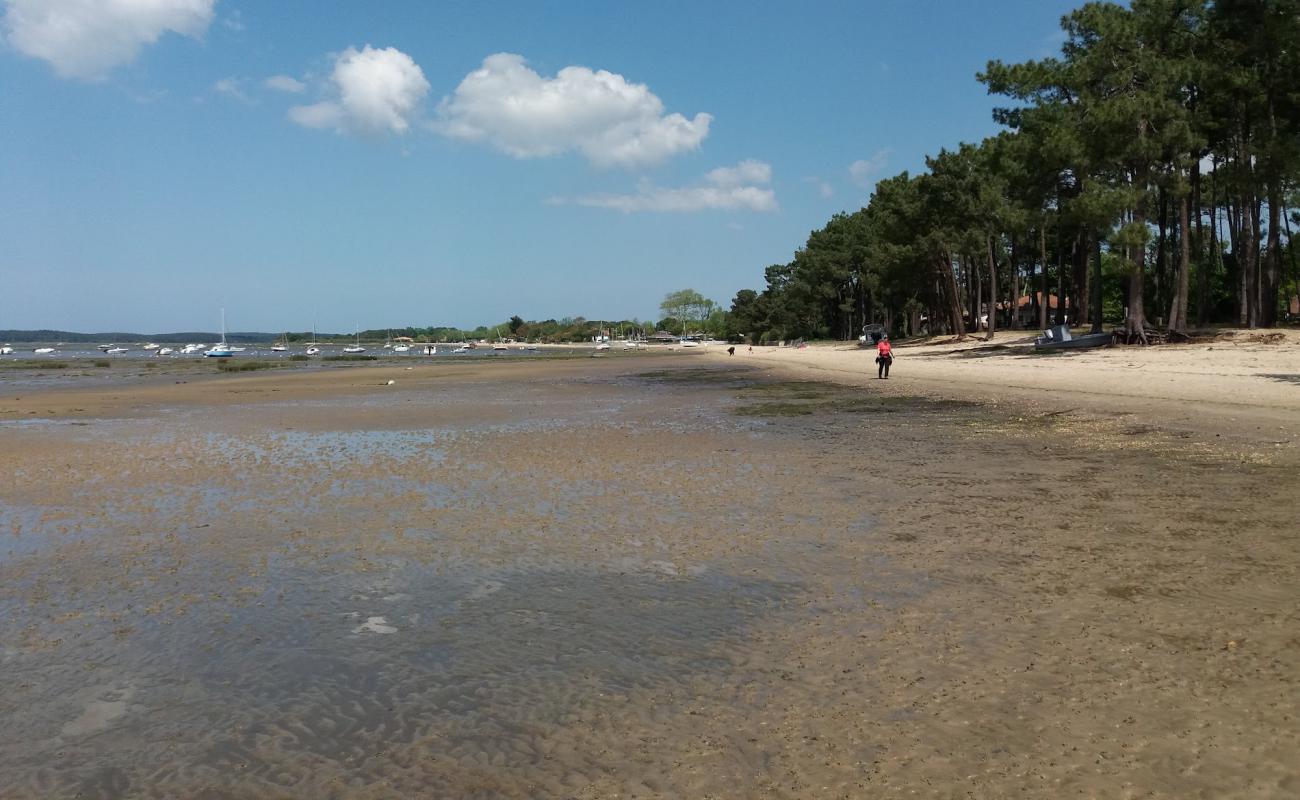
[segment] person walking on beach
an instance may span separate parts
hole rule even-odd
[[[882,336],[877,345],[878,353],[876,360],[878,367],[878,379],[887,379],[890,367],[892,363],[892,350],[887,334]]]

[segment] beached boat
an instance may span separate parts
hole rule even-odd
[[[424,345],[422,352],[425,355],[431,356],[437,354],[437,345]]]
[[[273,352],[283,352],[287,351],[287,331],[282,338],[274,343],[269,349]]]
[[[235,351],[226,343],[226,332],[224,312],[224,307],[221,311],[221,340],[211,348],[204,352],[205,357],[220,358],[229,358],[233,357]]]
[[[13,347],[7,343],[0,346],[0,355],[10,355],[15,352]]]
[[[129,349],[124,347],[112,347],[103,352],[105,352],[108,354],[119,354],[123,353],[128,352]],[[36,352],[40,352],[39,350]]]
[[[154,355],[159,356],[164,356],[169,355],[175,352],[173,348],[169,347],[159,347]]]
[[[1093,333],[1073,337],[1067,325],[1058,325],[1044,331],[1043,335],[1035,338],[1035,350],[1078,349],[1106,346],[1112,344],[1113,340],[1112,334],[1106,333]]]
[[[32,351],[37,354],[47,354],[51,353],[56,352],[56,349],[52,347],[43,347],[41,348],[36,348]]]
[[[143,345],[142,349],[147,351],[152,350],[158,350],[161,346],[155,343],[150,342]]]
[[[205,345],[200,343],[188,343],[180,350],[181,354],[191,354],[203,351]]]

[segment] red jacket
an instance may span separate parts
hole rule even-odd
[[[887,340],[881,340],[878,344],[878,355],[884,357],[892,357],[892,353],[891,346]]]

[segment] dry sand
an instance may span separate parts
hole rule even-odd
[[[566,362],[358,368],[235,376],[153,375],[105,386],[24,387],[0,400],[0,514],[0,797],[89,797],[1287,797],[1299,793],[1297,466],[1286,393],[1207,400],[1166,386],[1158,401],[1098,383],[1136,358],[1154,375],[1172,373],[1160,351],[1115,350],[1047,361],[1003,352],[967,360],[940,347],[900,350],[891,381],[863,380],[870,353],[825,349],[616,357]],[[1258,358],[1260,371],[1220,382],[1274,388],[1265,374],[1296,374],[1293,351],[1242,346],[1218,370]],[[991,376],[1012,376],[1026,388],[1000,389]]]
[[[1037,353],[1032,348],[1033,336],[1021,331],[1000,331],[991,343],[975,337],[896,346],[889,387],[878,390],[973,400],[993,404],[1016,400],[1021,406],[1051,410],[1069,408],[1106,414],[1133,413],[1145,421],[1249,436],[1256,430],[1260,439],[1300,438],[1300,331],[1227,331],[1215,338],[1195,343],[1154,347],[1117,347]],[[815,344],[804,348],[738,347],[735,360],[780,368],[783,374],[857,385],[876,379],[875,350],[840,344]],[[708,348],[712,358],[727,358],[724,348]]]

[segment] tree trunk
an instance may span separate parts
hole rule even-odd
[[[1261,286],[1259,320],[1261,327],[1275,327],[1277,322],[1277,300],[1281,282],[1281,255],[1280,234],[1281,222],[1280,213],[1282,202],[1279,189],[1275,182],[1268,188],[1268,223],[1267,244]]]
[[[1167,250],[1168,232],[1168,196],[1164,190],[1160,190],[1158,205],[1158,219],[1157,226],[1158,232],[1155,268],[1153,272],[1153,301],[1158,314],[1160,308],[1165,307],[1164,301],[1168,294],[1169,279],[1167,274],[1168,266]]]
[[[1202,204],[1200,162],[1194,155],[1191,168],[1193,204],[1196,210],[1196,229],[1195,248],[1197,255],[1198,300],[1196,317],[1198,326],[1204,325],[1207,318],[1208,288],[1208,261],[1205,246],[1203,221],[1204,211]]]
[[[1189,236],[1190,199],[1185,192],[1179,200],[1178,242],[1179,252],[1176,280],[1169,315],[1168,331],[1186,337],[1190,257]]]
[[[985,340],[988,341],[994,338],[996,326],[996,315],[997,279],[996,260],[993,242],[991,235],[987,240],[988,246],[988,256],[989,276],[991,289],[987,330]]]
[[[1049,304],[1048,293],[1049,289],[1047,269],[1047,253],[1045,235],[1045,223],[1040,228],[1040,290],[1039,311],[1039,330],[1047,329],[1048,311]]]
[[[1245,201],[1247,218],[1244,222],[1248,229],[1243,236],[1246,253],[1249,257],[1247,262],[1246,285],[1248,289],[1247,320],[1247,327],[1256,328],[1260,326],[1261,290],[1260,243],[1260,203],[1258,197],[1252,196]]]
[[[1285,302],[1286,313],[1290,315],[1292,306],[1292,297],[1296,298],[1298,304],[1300,304],[1300,267],[1297,263],[1294,240],[1292,234],[1289,218],[1284,207],[1281,215],[1284,223],[1288,241],[1287,249],[1289,254],[1292,270],[1292,291],[1286,295]]]
[[[959,338],[964,338],[965,334],[962,309],[959,292],[955,277],[951,254],[945,253],[936,258],[936,264],[940,273],[938,277],[942,284],[947,295],[946,310],[951,325],[952,334]]]
[[[1145,332],[1146,322],[1144,310],[1145,264],[1145,244],[1140,242],[1130,248],[1131,271],[1129,277],[1129,305],[1125,325],[1126,338],[1131,344],[1135,339],[1144,344],[1148,343]],[[1148,184],[1146,172],[1141,170],[1133,177],[1139,194],[1132,215],[1133,221],[1138,230],[1145,230],[1147,222],[1145,196]]]
[[[1094,261],[1091,285],[1092,323],[1091,333],[1103,333],[1104,321],[1102,276],[1102,244],[1100,235],[1093,234]]]
[[[1016,240],[1012,234],[1009,244],[1009,269],[1011,276],[1010,329],[1015,330],[1022,329],[1019,311],[1019,301],[1020,291],[1019,272],[1017,264]]]
[[[1072,281],[1071,304],[1071,324],[1081,325],[1089,321],[1089,277],[1088,273],[1090,248],[1089,243],[1089,234],[1085,228],[1081,227],[1077,230],[1072,249]]]
[[[1064,251],[1061,228],[1058,224],[1056,244],[1056,275],[1057,279],[1056,310],[1054,321],[1056,325],[1066,324],[1067,320],[1065,304],[1065,284]]]

